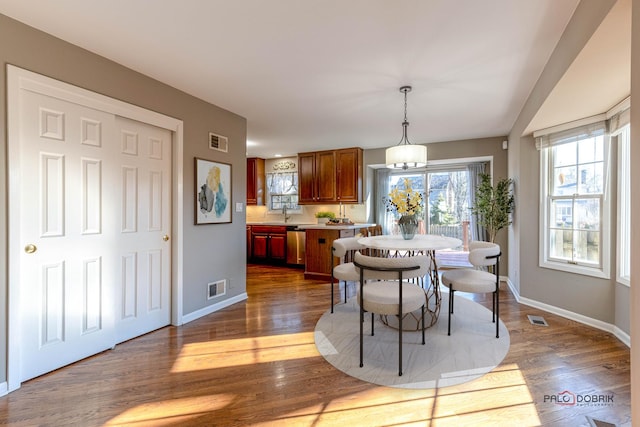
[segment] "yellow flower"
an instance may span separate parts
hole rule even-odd
[[[412,189],[410,180],[408,178],[404,178],[404,185],[405,189],[401,190],[396,187],[389,194],[387,200],[386,198],[387,211],[391,212],[395,212],[400,215],[418,215],[422,213],[423,205],[423,197],[421,193]]]

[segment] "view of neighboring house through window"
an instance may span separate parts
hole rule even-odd
[[[546,139],[546,147],[543,139],[538,141],[542,153],[541,164],[542,190],[541,225],[542,242],[541,253],[541,265],[548,267],[580,272],[604,277],[608,276],[607,260],[608,220],[608,207],[609,201],[606,196],[607,176],[607,155],[608,139],[603,122],[589,127],[566,131]]]
[[[266,174],[266,181],[268,206],[268,210],[281,211],[285,206],[289,212],[294,211],[301,211],[301,208],[298,204],[298,172],[277,172]]]

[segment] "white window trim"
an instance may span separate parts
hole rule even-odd
[[[610,279],[610,218],[611,204],[610,197],[606,196],[610,194],[611,188],[610,180],[605,180],[605,184],[602,211],[600,237],[601,247],[601,251],[600,255],[601,259],[601,267],[592,267],[584,265],[577,265],[562,261],[551,260],[549,256],[549,235],[548,231],[549,209],[550,210],[548,193],[550,176],[549,163],[550,149],[540,149],[541,156],[540,159],[540,176],[542,177],[540,188],[540,210],[539,214],[540,222],[539,228],[540,232],[539,265],[541,267],[594,277],[606,279]],[[604,158],[605,168],[609,161],[609,138],[605,137]]]
[[[623,141],[618,137],[622,132],[617,132],[618,140],[618,160],[617,181],[618,189],[617,212],[617,240],[618,244],[616,266],[616,282],[630,287],[630,276],[622,276],[621,271],[621,266],[625,258],[630,260],[630,256],[629,252],[630,246],[630,238],[631,232],[630,227],[631,223],[630,212],[630,201],[627,196],[628,191],[629,193],[630,181],[629,177],[630,171],[630,167],[629,158],[622,155],[625,153],[624,146],[630,144],[629,140]],[[626,132],[629,133],[628,126]]]

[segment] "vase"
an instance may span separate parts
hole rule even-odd
[[[402,215],[398,221],[398,224],[401,234],[405,240],[411,240],[415,235],[417,230],[418,224],[418,218],[414,215]]]

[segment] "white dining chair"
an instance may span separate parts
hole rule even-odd
[[[357,295],[357,300],[360,307],[360,367],[364,366],[363,346],[364,312],[371,312],[371,336],[374,336],[374,314],[395,315],[398,319],[398,333],[399,355],[398,367],[399,377],[403,372],[402,367],[403,329],[402,322],[405,315],[416,310],[421,309],[421,320],[422,344],[425,345],[425,325],[424,314],[426,301],[426,294],[420,286],[406,280],[427,275],[430,260],[424,256],[400,258],[384,258],[367,256],[357,252],[354,257],[354,265],[358,269],[360,286]]]
[[[492,293],[493,304],[492,318],[496,325],[496,338],[499,338],[499,261],[501,254],[500,246],[494,243],[479,241],[472,241],[469,245],[469,262],[475,267],[450,270],[442,273],[442,283],[449,288],[448,333],[451,336],[451,318],[454,311],[454,293],[457,291],[475,293]],[[479,269],[487,266],[495,266],[493,273]]]
[[[332,244],[332,249],[331,284],[331,313],[334,313],[334,282],[336,279],[340,282],[344,282],[344,299],[346,304],[347,298],[347,282],[359,282],[359,273],[356,269],[352,261],[355,253],[364,248],[358,241],[359,237],[348,237],[344,238],[335,239]],[[334,266],[335,258],[339,258],[339,263]]]

